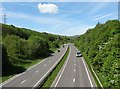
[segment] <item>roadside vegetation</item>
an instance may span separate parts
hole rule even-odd
[[[120,51],[119,53],[120,47],[120,42],[119,38],[120,34],[120,22],[117,20],[110,20],[103,24],[99,23],[95,26],[95,28],[87,30],[87,32],[85,34],[78,36],[74,42],[75,46],[77,46],[82,53],[86,60],[90,67],[91,66],[92,66],[100,80],[103,86],[104,87],[115,88],[119,89],[120,87],[120,65],[119,67],[120,59],[119,61],[120,55]]]
[[[55,68],[47,78],[46,80],[41,87],[42,88],[50,88],[53,82],[57,76],[59,72],[63,66],[68,56],[69,52],[69,48],[68,48],[65,54],[61,60]]]
[[[30,29],[23,28],[19,28],[12,25],[10,25],[2,24],[2,42],[0,43],[2,51],[2,73],[3,81],[4,81],[9,78],[9,77],[22,72],[26,70],[26,69],[32,65],[33,65],[40,61],[46,57],[50,56],[50,55],[62,45],[70,40],[68,37],[64,36],[56,35],[43,32],[43,33],[38,32],[30,30]]]

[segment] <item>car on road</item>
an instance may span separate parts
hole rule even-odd
[[[80,51],[78,52],[76,52],[76,57],[82,57],[82,55]]]
[[[58,49],[58,52],[60,52],[60,49]]]

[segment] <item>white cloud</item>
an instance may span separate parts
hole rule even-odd
[[[98,20],[108,17],[112,15],[113,15],[113,13],[109,13],[111,14],[107,14],[102,16],[96,16],[95,20],[94,18],[95,21]]]
[[[39,3],[38,6],[39,11],[42,13],[57,13],[58,11],[58,7],[54,4],[43,4]]]

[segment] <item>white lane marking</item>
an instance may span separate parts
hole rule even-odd
[[[74,68],[74,73],[76,71]]]
[[[37,73],[39,70],[36,71],[36,72]]]
[[[51,57],[47,57],[49,58],[46,58],[41,61],[35,65],[27,69],[27,71],[31,69],[45,61]]]
[[[22,84],[27,80],[24,80],[20,83]]]
[[[75,63],[74,65],[76,65]]]
[[[11,78],[0,84],[0,88],[1,87],[6,84],[13,80],[21,75],[25,73],[24,71],[23,73],[19,74],[16,75]]]
[[[50,60],[49,62],[51,62]]]
[[[55,89],[63,73],[65,69],[69,59],[71,51],[71,47],[70,50],[70,51],[66,61],[62,71],[61,72],[61,73],[54,87],[54,89]]]
[[[82,56],[82,61],[84,65],[86,72],[88,76],[88,78],[90,82],[91,87],[93,88],[93,85],[88,71],[85,63],[83,58]]]
[[[75,82],[75,78],[74,77],[73,82]]]
[[[46,64],[43,65],[46,66]]]
[[[40,82],[41,81],[45,78],[43,77],[47,77],[45,76],[56,66],[54,65],[58,65],[57,64],[62,58],[66,52],[67,51],[67,47],[64,52],[57,62],[52,66],[42,78],[34,85],[32,89],[34,89]]]
[[[25,73],[26,73],[26,71],[29,71],[31,69],[45,61],[49,58],[51,58],[49,57],[47,58],[46,58],[34,65],[29,68],[28,69],[24,72],[20,74],[18,74],[7,80],[2,83],[0,83],[0,87],[8,83],[21,75]],[[56,52],[57,52],[57,51],[56,50]]]

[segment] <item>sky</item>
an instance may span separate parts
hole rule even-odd
[[[55,34],[70,36],[76,35],[80,35],[85,33],[89,28],[93,28],[98,22],[103,23],[104,23],[108,20],[117,19],[118,17],[118,3],[116,2],[3,2],[1,7],[0,8],[2,11],[1,16],[4,12],[6,14],[7,24],[11,24],[17,26],[17,27],[26,28],[41,32],[45,32]],[[3,21],[1,20],[0,20],[1,23]]]

